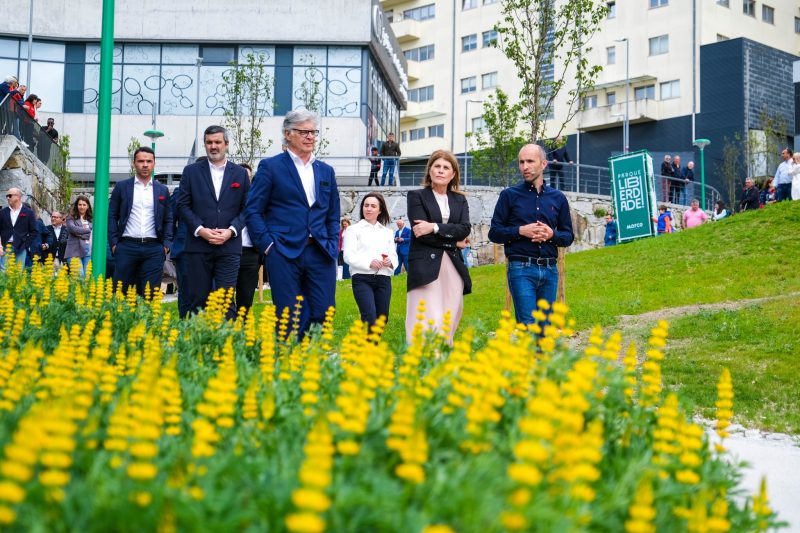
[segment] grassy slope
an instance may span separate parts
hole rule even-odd
[[[800,291],[800,202],[786,202],[761,211],[737,215],[729,219],[671,235],[567,256],[567,301],[580,331],[598,323],[611,330],[620,315],[631,315],[689,305],[770,297]],[[675,342],[664,368],[666,382],[684,389],[689,400],[701,406],[713,405],[714,383],[723,364],[730,366],[738,394],[737,407],[741,422],[800,433],[800,370],[793,364],[800,352],[800,342],[794,333],[800,317],[795,298],[788,298],[736,311],[706,313],[675,319],[672,334]],[[474,293],[466,297],[461,329],[474,328],[479,343],[485,333],[492,330],[505,301],[504,266],[489,266],[472,269]],[[394,277],[391,318],[385,337],[393,348],[401,350],[404,340],[405,299],[405,275]],[[339,337],[358,315],[348,280],[338,283],[336,329]],[[647,333],[643,327],[630,340],[641,340]]]

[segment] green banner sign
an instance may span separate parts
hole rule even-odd
[[[617,221],[618,235],[618,242],[655,235],[652,218],[656,212],[656,206],[653,177],[652,159],[646,151],[639,151],[609,158],[609,162],[612,187],[614,209]]]

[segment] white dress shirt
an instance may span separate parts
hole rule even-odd
[[[62,230],[62,226],[61,225],[59,226],[53,226],[53,229],[55,234],[55,238],[56,244],[60,238],[60,234]]]
[[[377,222],[373,225],[363,219],[347,228],[343,235],[343,260],[349,265],[351,274],[373,274],[392,276],[398,263],[393,230]],[[381,261],[384,253],[391,262],[392,267],[383,267],[379,270],[370,268],[370,263],[374,260]]]
[[[123,237],[144,238],[157,238],[155,223],[154,194],[153,180],[149,179],[147,184],[142,183],[138,177],[134,179],[133,192],[133,200],[129,217],[122,235]]]
[[[12,208],[9,205],[11,222],[12,227],[15,226],[18,219],[18,217],[21,211],[22,206],[20,203],[20,205],[16,210]],[[9,243],[13,242],[13,232],[12,234],[8,241]]]
[[[309,207],[311,206],[316,202],[315,183],[313,165],[315,158],[313,154],[311,156],[308,163],[304,163],[301,159],[290,150],[287,150],[293,162],[300,177],[307,199]]]
[[[247,227],[242,228],[242,246],[245,247],[253,247],[253,245],[252,241],[249,236],[249,233]]]

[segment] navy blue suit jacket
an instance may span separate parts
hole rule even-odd
[[[186,166],[181,179],[177,204],[180,222],[186,225],[185,252],[209,252],[218,250],[224,253],[241,254],[241,232],[245,224],[243,214],[250,184],[246,170],[238,165],[228,161],[224,172],[219,201],[216,198],[208,161],[203,160]],[[209,229],[226,229],[233,226],[237,234],[221,245],[210,244],[204,239],[194,235],[200,225]]]
[[[180,186],[174,190],[170,199],[170,205],[173,215],[174,228],[173,239],[170,256],[174,260],[179,259],[183,252],[185,246],[186,234],[186,225],[180,221],[177,208],[177,201],[180,194]]]
[[[271,246],[288,259],[296,259],[303,251],[311,235],[334,260],[338,255],[340,204],[334,168],[316,159],[313,163],[316,200],[313,205],[309,205],[299,174],[288,152],[283,153],[261,161],[254,177],[245,212],[248,231],[254,244],[262,254]]]
[[[13,234],[13,249],[17,251],[30,249],[29,248],[37,236],[38,232],[36,225],[37,218],[32,209],[23,205],[17,219],[16,224],[12,226],[11,221],[10,208],[6,207],[0,210],[0,238],[4,249]]]
[[[108,243],[112,248],[117,245],[125,230],[127,222],[131,212],[134,194],[134,183],[137,178],[133,177],[119,182],[115,186],[110,197],[108,212]],[[155,228],[157,237],[165,248],[172,248],[173,226],[172,212],[168,205],[169,199],[169,192],[166,186],[154,180],[153,185],[155,216]]]

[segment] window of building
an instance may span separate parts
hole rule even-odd
[[[668,53],[669,45],[669,35],[663,35],[655,37],[649,39],[649,55],[651,56],[664,54]]]
[[[649,85],[647,86],[634,88],[634,92],[635,100],[655,100],[655,85]]]
[[[486,90],[487,89],[495,88],[498,84],[498,75],[497,71],[488,73],[482,75],[482,89]]]
[[[716,38],[718,43],[719,42],[726,41],[730,39],[729,37],[721,34],[717,34]]]
[[[650,8],[655,8],[664,6],[668,5],[668,0],[649,0]]]
[[[483,4],[486,5],[494,4],[498,2],[500,0],[484,0]]]
[[[420,21],[431,19],[435,18],[435,4],[430,4],[422,6],[416,8],[405,10],[403,13],[403,18],[408,18]]]
[[[614,92],[610,92],[606,94],[607,102],[608,106],[616,104],[616,93]]]
[[[394,11],[392,10],[389,10],[385,11],[385,16],[386,22],[391,24],[394,20]]]
[[[462,3],[462,9],[464,10],[468,10],[477,8],[478,4],[478,0],[463,0]]]
[[[671,80],[673,81],[664,82],[660,84],[660,99],[663,100],[673,98],[678,98],[680,95],[680,87],[679,80]]]
[[[405,131],[401,131],[401,143],[403,143],[407,142],[407,132]]]
[[[428,129],[428,137],[432,138],[435,137],[444,138],[444,124],[437,124],[439,125],[429,126]]]
[[[795,33],[796,33],[800,34],[800,17],[795,17],[794,19],[794,23]]]
[[[616,63],[616,48],[617,47],[613,46],[611,47],[607,47],[607,63],[608,65],[612,65]]]
[[[476,85],[477,84],[475,76],[461,79],[461,93],[463,94],[468,93],[475,92],[477,88]]]
[[[762,5],[762,20],[767,23],[774,24],[774,8],[766,5]]]
[[[419,62],[431,60],[435,59],[435,44],[428,45],[411,49],[404,51],[404,55],[408,61],[419,61]]]
[[[616,18],[616,1],[610,1],[606,3],[607,9],[607,18],[612,19],[612,18]]]
[[[410,141],[420,140],[425,138],[425,128],[423,127],[421,128],[417,128],[409,130],[409,135]]]
[[[473,118],[471,122],[472,126],[472,130],[473,132],[477,132],[481,131],[486,128],[485,127],[485,121],[483,117],[479,117]]]
[[[583,98],[583,109],[585,110],[592,109],[597,107],[597,95],[590,95],[592,96],[587,96]]]
[[[716,0],[716,4],[725,7],[729,7],[729,0]]]
[[[408,100],[414,102],[421,102],[433,100],[434,96],[434,85],[427,86],[408,90]]]
[[[490,30],[482,33],[482,39],[483,47],[487,47],[492,46],[496,43],[498,35],[496,30]]]
[[[466,36],[462,37],[462,52],[465,52],[477,49],[477,34],[471,34]]]
[[[743,13],[750,16],[755,17],[755,0],[743,0]]]

